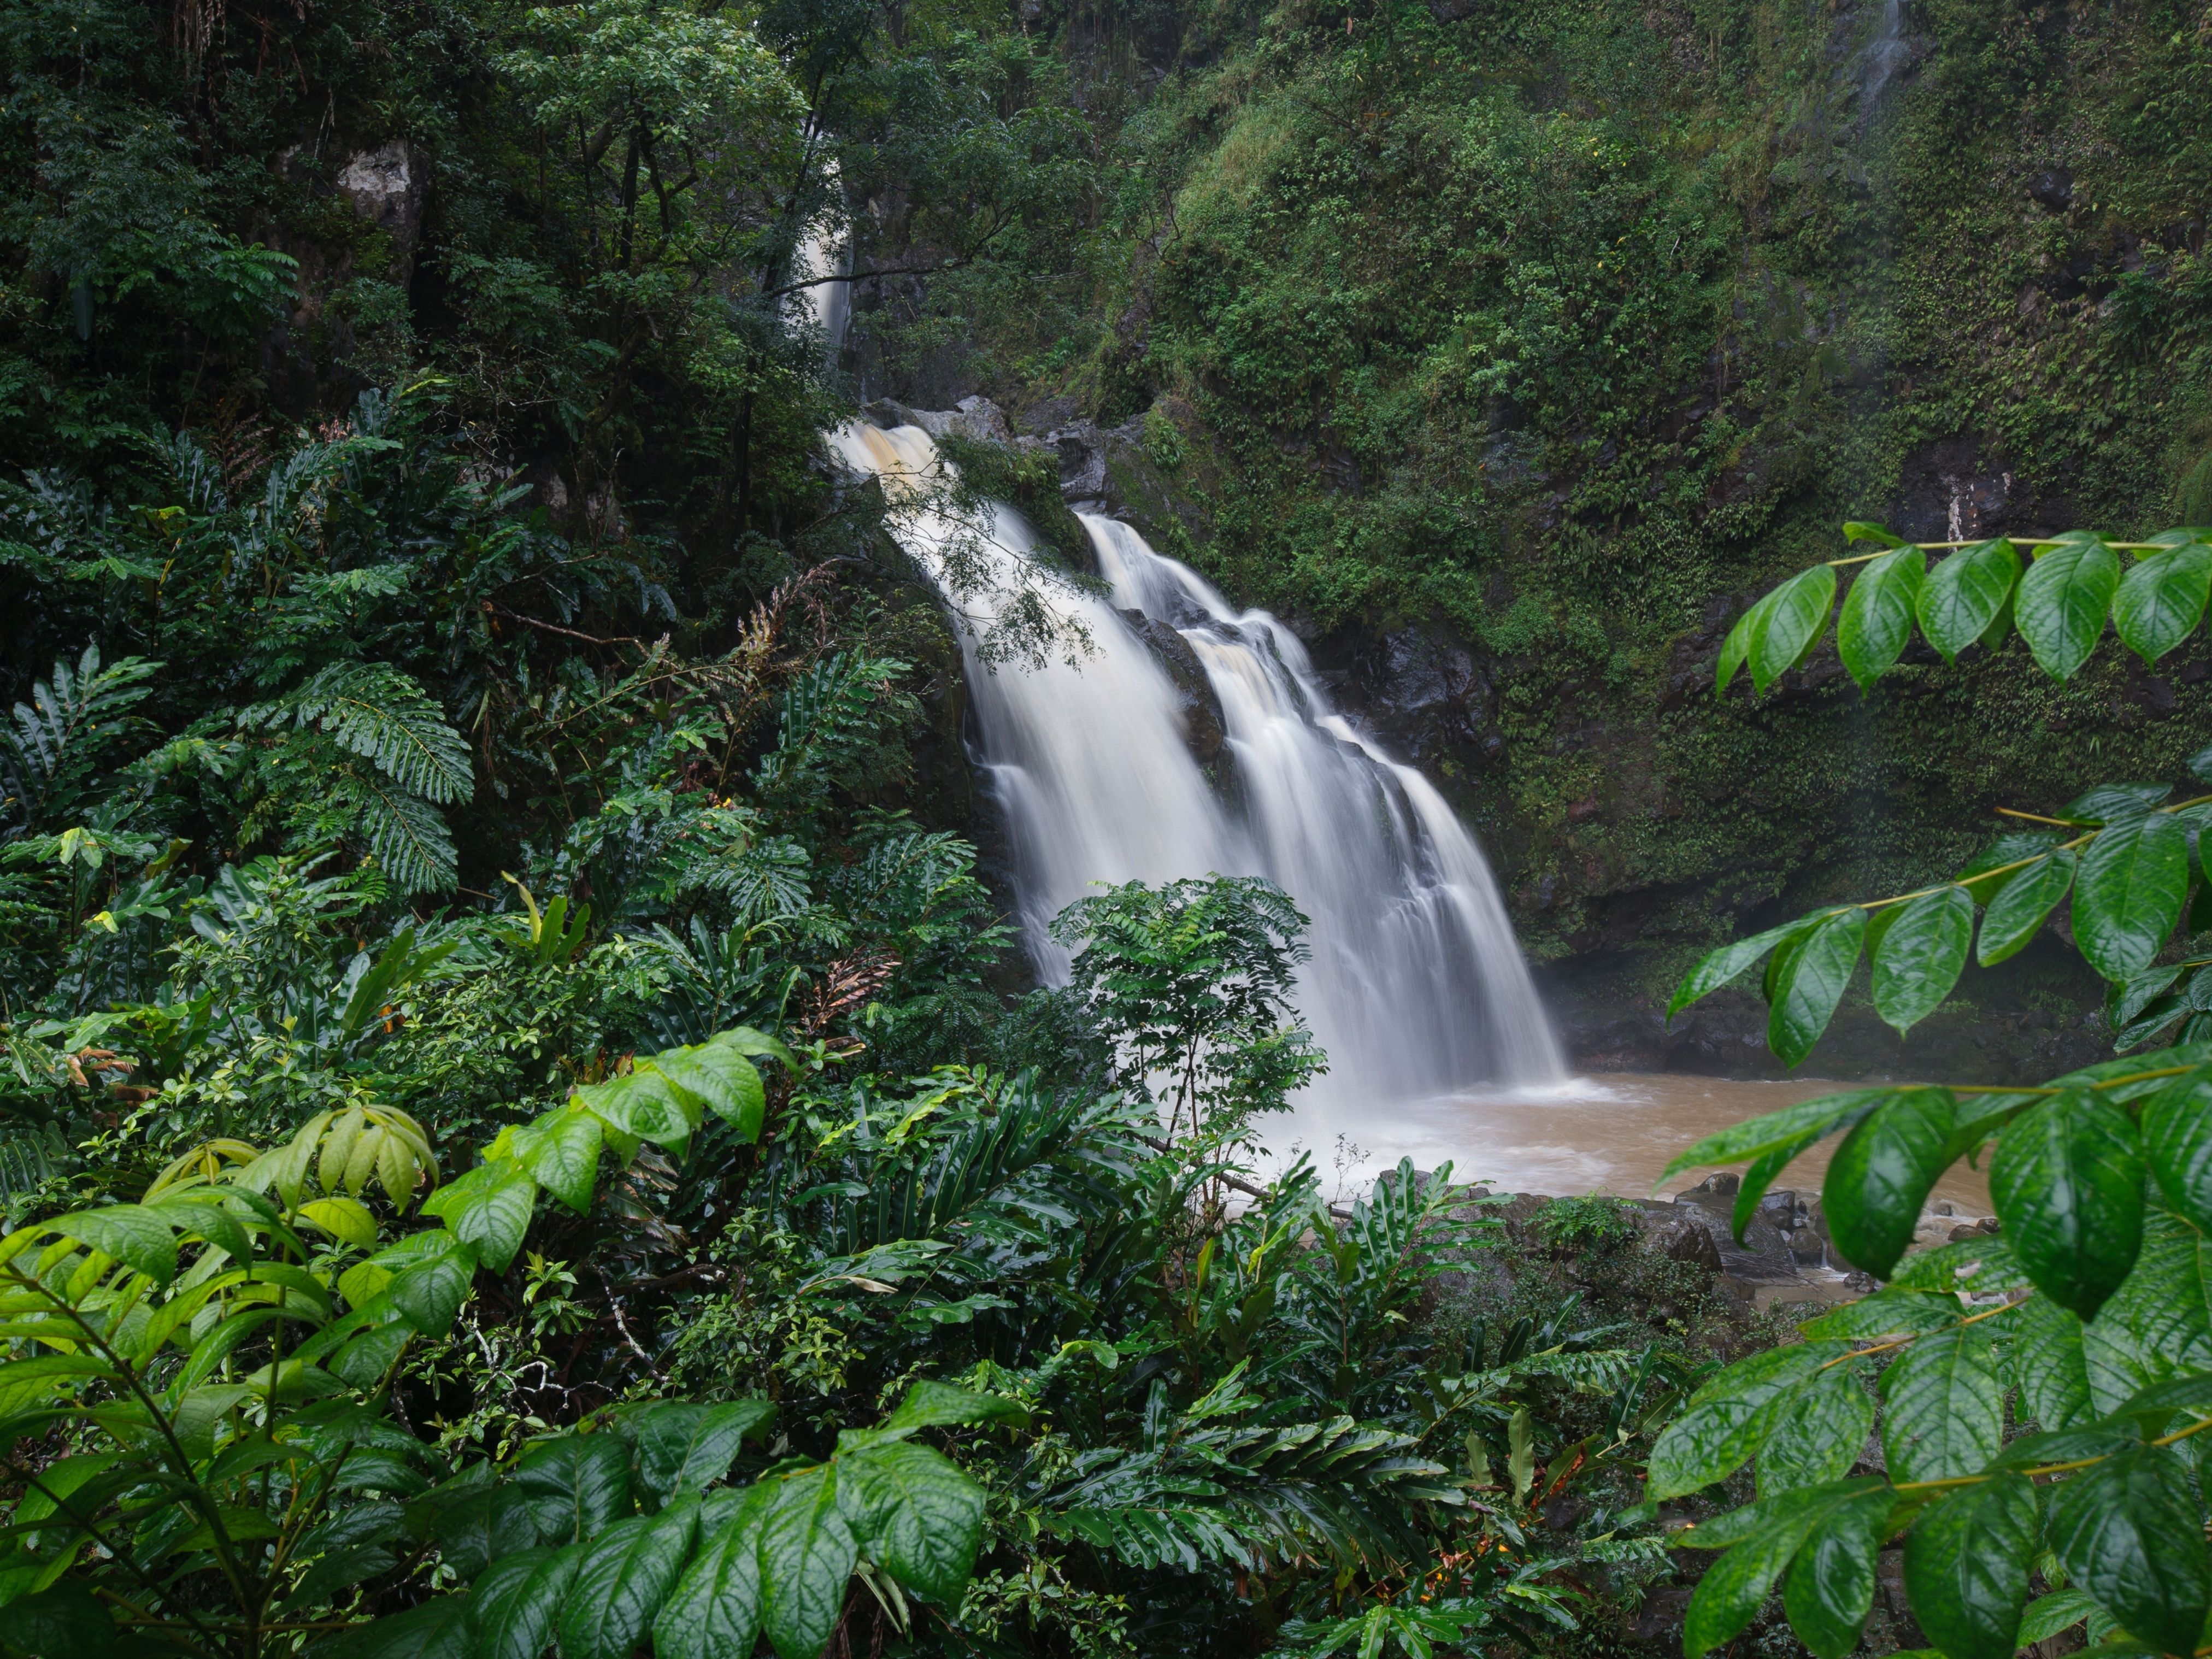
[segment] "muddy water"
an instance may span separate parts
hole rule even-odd
[[[1274,1152],[1310,1150],[1330,1184],[1348,1194],[1409,1154],[1418,1168],[1434,1169],[1449,1159],[1456,1180],[1481,1181],[1498,1191],[1577,1195],[1597,1192],[1638,1198],[1653,1195],[1663,1169],[1687,1145],[1737,1122],[1792,1103],[1856,1086],[1818,1080],[1749,1081],[1670,1074],[1607,1073],[1537,1089],[1483,1091],[1384,1108],[1358,1115],[1302,1114],[1268,1137]],[[1949,1200],[1961,1214],[1990,1213],[1986,1179],[1961,1163],[1947,1174],[1930,1201]],[[1796,1160],[1777,1185],[1816,1192],[1838,1140],[1833,1136]],[[1656,1187],[1662,1196],[1696,1184],[1709,1171],[1693,1169]]]

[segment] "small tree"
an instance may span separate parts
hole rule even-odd
[[[1865,952],[1875,1009],[1901,1033],[1937,1008],[1961,974],[1970,946],[1984,966],[2021,950],[2070,891],[2072,940],[2112,988],[2108,1007],[2122,1051],[2173,1042],[2030,1088],[1878,1086],[1824,1097],[1744,1123],[1690,1148],[1672,1167],[1747,1161],[1735,1216],[1738,1234],[1786,1165],[1826,1135],[1841,1133],[1823,1199],[1837,1249],[1887,1286],[1802,1327],[1804,1340],[1741,1361],[1703,1387],[1653,1449],[1648,1495],[1661,1501],[1700,1491],[1755,1462],[1759,1500],[1682,1534],[1688,1545],[1729,1551],[1701,1582],[1688,1613],[1685,1648],[1694,1658],[1744,1628],[1780,1578],[1790,1625],[1820,1659],[1849,1653],[1871,1607],[1879,1550],[1902,1534],[1905,1583],[1918,1623],[1950,1659],[2009,1659],[2016,1647],[2086,1623],[2100,1651],[2203,1654],[2212,1583],[2206,1540],[2212,1391],[2212,958],[2190,944],[2212,928],[2212,872],[2198,840],[2212,797],[2135,783],[2101,786],[2027,822],[1948,880],[1892,897],[1832,905],[1710,954],[1676,992],[1670,1013],[1764,963],[1771,1047],[1794,1066],[1818,1041]],[[2179,529],[2134,544],[2082,532],[2048,540],[1907,544],[1875,526],[1852,524],[1845,534],[1882,550],[1814,566],[1759,601],[1725,641],[1717,668],[1722,690],[1745,666],[1760,693],[1817,649],[1834,611],[1838,569],[1863,564],[1842,604],[1836,642],[1844,664],[1869,693],[1918,629],[1948,662],[1973,643],[1999,650],[2015,629],[2045,672],[2069,678],[2095,650],[2108,617],[2123,642],[2151,663],[2192,635],[2212,594],[2212,531]],[[2002,1233],[1906,1257],[1926,1195],[1948,1165],[1985,1151]],[[1853,1474],[1877,1421],[1883,1455],[1873,1473]],[[2212,748],[2190,764],[2212,780]]]
[[[1133,1096],[1161,1105],[1170,1140],[1180,1132],[1218,1148],[1247,1139],[1255,1117],[1286,1108],[1290,1095],[1322,1071],[1326,1062],[1290,1001],[1297,967],[1310,955],[1301,939],[1308,921],[1279,887],[1261,878],[1213,876],[1152,887],[1134,881],[1069,905],[1051,924],[1054,939],[1080,946],[1073,961],[1073,991],[1116,1042],[1115,1079]]]

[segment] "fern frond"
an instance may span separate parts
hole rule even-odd
[[[453,890],[458,878],[457,854],[449,829],[437,809],[422,798],[390,787],[378,777],[356,775],[349,792],[357,810],[357,822],[370,852],[397,886],[408,892],[441,892]]]
[[[3,775],[12,816],[30,825],[48,808],[60,805],[72,784],[90,771],[102,746],[125,729],[125,713],[150,694],[146,684],[160,665],[133,656],[103,667],[97,644],[88,644],[73,672],[66,662],[56,662],[51,680],[34,683],[31,703],[15,703],[9,724],[0,727],[0,773]]]
[[[441,805],[465,801],[473,795],[473,777],[468,745],[410,677],[381,664],[350,663],[328,666],[284,697],[248,711],[240,724],[251,727],[290,724],[302,728],[313,724],[344,750],[369,762],[405,791]]]

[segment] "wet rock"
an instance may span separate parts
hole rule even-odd
[[[973,396],[962,399],[952,410],[931,410],[916,409],[885,397],[862,405],[861,413],[877,425],[887,428],[906,425],[919,426],[935,439],[951,434],[982,442],[1012,444],[1013,434],[1004,412],[989,399]]]
[[[348,199],[358,213],[389,234],[403,266],[410,260],[419,237],[426,193],[426,176],[407,141],[400,138],[372,150],[361,151],[348,159],[333,182],[337,191]]]
[[[1717,1275],[1723,1272],[1722,1256],[1711,1229],[1693,1220],[1681,1218],[1668,1224],[1651,1237],[1649,1245],[1655,1252],[1671,1260],[1694,1263]]]
[[[1165,622],[1131,608],[1119,612],[1164,669],[1176,691],[1187,746],[1199,763],[1211,774],[1224,754],[1226,741],[1224,714],[1218,698],[1195,652],[1180,632]]]
[[[2075,188],[2070,170],[2063,166],[2037,171],[2030,176],[2027,186],[2028,196],[2039,205],[2053,212],[2063,212],[2071,207]]]

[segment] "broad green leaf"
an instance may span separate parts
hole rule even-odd
[[[1979,1472],[1996,1454],[2002,1443],[2004,1389],[1996,1373],[1992,1336],[1984,1327],[1967,1325],[1917,1338],[1882,1375],[1884,1450],[1891,1476],[1901,1483],[1948,1479]]]
[[[1655,1444],[1647,1468],[1649,1499],[1656,1503],[1701,1490],[1740,1468],[1755,1451],[1765,1408],[1787,1393],[1812,1386],[1825,1366],[1848,1358],[1852,1345],[1839,1341],[1808,1341],[1769,1350],[1739,1361],[1699,1388]]]
[[[552,1642],[561,1607],[585,1553],[585,1546],[573,1544],[559,1548],[530,1548],[497,1559],[477,1580],[471,1594],[479,1630],[477,1659],[537,1659]]]
[[[731,1048],[742,1054],[757,1057],[764,1056],[775,1058],[794,1077],[805,1071],[805,1066],[798,1055],[781,1040],[749,1026],[728,1028],[715,1034],[710,1040],[713,1044]]]
[[[838,1495],[849,1526],[866,1547],[870,1557],[912,1589],[940,1606],[957,1607],[972,1571],[987,1501],[983,1490],[939,1453],[913,1443],[892,1442],[839,1457]]]
[[[2094,1599],[2079,1590],[2065,1589],[2047,1594],[2029,1603],[2021,1620],[2016,1637],[2022,1647],[2045,1641],[2101,1613]]]
[[[2144,1166],[2135,1124],[2125,1113],[2087,1091],[2070,1091],[2032,1108],[2009,1123],[1999,1138],[1990,1175],[1991,1194],[2013,1252],[2039,1291],[2084,1320],[2092,1317],[2131,1270],[2142,1242],[2142,1200]]]
[[[2212,1233],[2212,1073],[2201,1072],[2177,1080],[2146,1102],[2141,1115],[2142,1140],[2148,1162],[2172,1209],[2204,1232]]]
[[[1743,1174],[1731,1212],[1731,1234],[1740,1246],[1744,1241],[1746,1231],[1772,1183],[1789,1166],[1794,1159],[1825,1137],[1826,1131],[1807,1131],[1794,1140],[1761,1154],[1751,1162]]]
[[[2100,830],[2081,856],[2071,910],[2075,941],[2092,966],[2106,980],[2123,980],[2147,966],[2174,928],[2188,891],[2187,827],[2170,813],[2153,812],[2130,821],[2114,823]]]
[[[21,1411],[43,1404],[49,1395],[94,1377],[119,1380],[114,1370],[101,1359],[81,1354],[50,1354],[0,1363],[0,1419],[9,1417]]]
[[[1902,907],[1895,922],[1886,930],[1872,959],[1872,997],[1880,1016],[1902,1035],[1940,1006],[1961,973],[1973,932],[1975,904],[1964,886],[1952,885],[1925,894]]]
[[[1866,925],[1865,911],[1850,906],[1824,919],[1801,940],[1792,941],[1786,961],[1778,975],[1768,1021],[1768,1046],[1792,1069],[1802,1061],[1826,1029],[1856,965]]]
[[[2121,640],[2147,663],[2152,665],[2185,640],[2201,621],[2212,591],[2212,548],[2194,544],[2144,558],[2126,573],[2111,607],[2114,627]]]
[[[1926,573],[1926,555],[1917,547],[1899,547],[1863,567],[1846,595],[1838,625],[1838,650],[1845,666],[1863,690],[1869,690],[1876,678],[1893,665],[1910,641],[1917,600]]]
[[[1758,1530],[1725,1553],[1700,1579],[1686,1617],[1683,1648],[1686,1659],[1694,1659],[1735,1637],[1756,1616],[1775,1580],[1808,1537],[1838,1508],[1873,1491],[1888,1498],[1878,1481],[1856,1481],[1800,1493],[1790,1504],[1776,1507],[1759,1505]]]
[[[339,1195],[311,1201],[299,1207],[299,1217],[327,1234],[364,1251],[375,1249],[379,1230],[374,1214],[356,1200]]]
[[[2191,1497],[2185,1464],[2172,1448],[2140,1445],[2095,1464],[2051,1486],[2047,1533],[2051,1548],[2074,1585],[2091,1595],[2130,1634],[2166,1653],[2187,1655],[2197,1649],[2212,1597],[2203,1523]]]
[[[515,1158],[503,1157],[484,1162],[432,1194],[421,1206],[422,1215],[443,1218],[454,1236],[472,1249],[478,1259],[495,1273],[504,1273],[526,1237],[535,1204],[537,1182]]]
[[[701,1528],[703,1546],[665,1600],[652,1632],[656,1659],[720,1659],[752,1653],[761,1623],[760,1521],[780,1492],[781,1483],[773,1480],[732,1494],[716,1494],[702,1505]]]
[[[514,1132],[508,1150],[540,1186],[580,1214],[589,1210],[595,1188],[602,1134],[601,1121],[589,1113],[563,1108],[544,1114],[531,1124]]]
[[[634,1517],[616,1522],[588,1546],[563,1602],[559,1626],[562,1659],[624,1659],[642,1639],[690,1557],[698,1520],[696,1498],[686,1494],[656,1516]]]
[[[1776,589],[1759,608],[1749,635],[1747,658],[1756,692],[1762,693],[1808,656],[1825,629],[1833,605],[1837,580],[1835,568],[1823,563],[1802,571]]]
[[[660,1501],[680,1491],[699,1492],[726,1475],[746,1437],[765,1425],[774,1414],[775,1407],[766,1401],[747,1400],[709,1407],[682,1402],[662,1403],[647,1409],[638,1420],[637,1454],[638,1476],[647,1492]]]
[[[1966,888],[1977,904],[1987,906],[2002,889],[2031,861],[2059,844],[2061,836],[2052,830],[2013,831],[2000,836],[1956,874],[1953,879]]]
[[[73,1239],[122,1262],[160,1284],[166,1285],[175,1276],[179,1255],[172,1225],[159,1215],[136,1204],[122,1204],[94,1210],[72,1212],[47,1224],[52,1231]]]
[[[1850,1127],[1889,1096],[1892,1091],[1875,1088],[1816,1097],[1744,1121],[1698,1141],[1671,1161],[1659,1180],[1662,1182],[1687,1169],[1729,1164],[1761,1156],[1800,1140],[1805,1134],[1832,1132],[1838,1127]]]
[[[1823,1188],[1823,1208],[1836,1249],[1846,1260],[1878,1277],[1887,1277],[1912,1242],[1922,1209],[1936,1179],[1953,1160],[1955,1108],[1952,1095],[1942,1089],[1919,1088],[1899,1091],[1860,1124],[1842,1142],[1831,1163]]]
[[[2013,1316],[2015,1340],[2013,1363],[2020,1393],[2020,1414],[2046,1431],[2063,1431],[2089,1421],[2094,1417],[2087,1373],[2081,1322],[2044,1296],[2032,1296],[2017,1306]]]
[[[1784,1610],[1794,1632],[1817,1659],[1842,1659],[1855,1650],[1875,1596],[1877,1562],[1898,1501],[1894,1493],[1883,1486],[1859,1493],[1829,1510],[1799,1548],[1784,1582]]]
[[[224,1251],[233,1261],[243,1266],[252,1262],[255,1255],[252,1241],[240,1220],[225,1205],[220,1194],[204,1189],[173,1194],[150,1202],[146,1208],[175,1229],[180,1237],[198,1237]]]
[[[1840,527],[1848,542],[1854,543],[1866,541],[1894,549],[1905,545],[1903,539],[1882,526],[1868,521],[1847,521]]]
[[[1962,1314],[1955,1293],[1930,1294],[1893,1285],[1868,1297],[1845,1303],[1800,1325],[1800,1333],[1809,1339],[1859,1341],[1921,1334],[1957,1324]],[[1927,1257],[1912,1258],[1916,1263]]]
[[[818,1465],[781,1478],[781,1487],[761,1523],[759,1552],[764,1595],[763,1628],[781,1659],[817,1659],[836,1627],[859,1549],[841,1509],[835,1465]]]
[[[2021,571],[2018,553],[2009,540],[1997,539],[1959,550],[1936,564],[1920,587],[1915,611],[1923,633],[1948,663],[1984,636],[2002,617]]]
[[[1805,1385],[1779,1395],[1765,1408],[1758,1427],[1762,1438],[1756,1453],[1759,1491],[1762,1500],[1799,1489],[1828,1484],[1847,1476],[1865,1446],[1875,1419],[1875,1402],[1850,1365],[1837,1365],[1813,1376]]]
[[[2021,1636],[2020,1627],[2035,1558],[2040,1547],[2041,1517],[2036,1489],[2023,1475],[2009,1471],[1946,1497],[1913,1529],[1905,1545],[1905,1573],[1911,1608],[1925,1632],[1949,1659],[2010,1659]]]
[[[539,1538],[553,1542],[586,1541],[630,1509],[629,1452],[621,1441],[608,1434],[564,1437],[533,1446],[518,1461],[514,1475],[514,1486],[530,1499]]]
[[[638,1139],[668,1146],[683,1145],[699,1127],[690,1094],[677,1091],[661,1073],[647,1065],[601,1083],[576,1088],[572,1098],[610,1128]]]
[[[105,1659],[115,1648],[115,1626],[106,1607],[85,1584],[68,1581],[0,1605],[0,1646],[30,1656],[30,1659]]]
[[[740,1139],[748,1142],[757,1140],[764,1116],[765,1089],[758,1071],[750,1061],[728,1046],[711,1042],[697,1046],[669,1050],[654,1056],[651,1063],[680,1091],[688,1094],[732,1126]]]
[[[2015,601],[2015,623],[2035,659],[2046,672],[2061,680],[2070,678],[2094,650],[2122,575],[2118,558],[2102,542],[2085,534],[2043,549],[2021,578]]]
[[[414,1259],[400,1267],[383,1293],[416,1330],[427,1336],[441,1336],[449,1329],[470,1290],[476,1269],[475,1257],[469,1247],[450,1233],[434,1232],[414,1236],[425,1243]],[[389,1267],[393,1252],[387,1252],[377,1261]]]
[[[2081,1331],[2082,1353],[2092,1405],[2100,1413],[2112,1413],[2147,1388],[2212,1370],[2212,1244],[2179,1217],[2155,1205],[2145,1215],[2142,1243],[2134,1271]]]
[[[2093,787],[2060,809],[2058,816],[2073,823],[2092,824],[2116,823],[2137,819],[2164,802],[2172,792],[2169,786],[2159,783],[2107,784]]]
[[[1741,975],[1793,933],[1814,923],[1815,918],[1803,918],[1721,947],[1708,954],[1682,982],[1669,1001],[1668,1018]]]
[[[2075,852],[2061,847],[2014,874],[1990,901],[1982,923],[1977,956],[1981,966],[1993,966],[2015,954],[2033,939],[2049,914],[2073,885],[2076,866]]]
[[[536,1508],[528,1494],[508,1484],[476,1492],[438,1515],[435,1529],[441,1557],[461,1579],[472,1579],[507,1556],[531,1549],[538,1540]]]
[[[1734,677],[1747,659],[1750,637],[1754,620],[1768,600],[1763,599],[1739,618],[1724,639],[1716,662],[1716,696],[1724,695]]]
[[[465,1592],[435,1596],[415,1607],[355,1627],[315,1645],[316,1659],[471,1659],[475,1652],[476,1628],[468,1593]]]
[[[995,1424],[1026,1426],[1030,1418],[1027,1409],[1012,1399],[999,1395],[981,1394],[925,1379],[914,1384],[889,1418],[881,1425],[879,1432],[888,1435],[909,1433],[921,1428]]]

